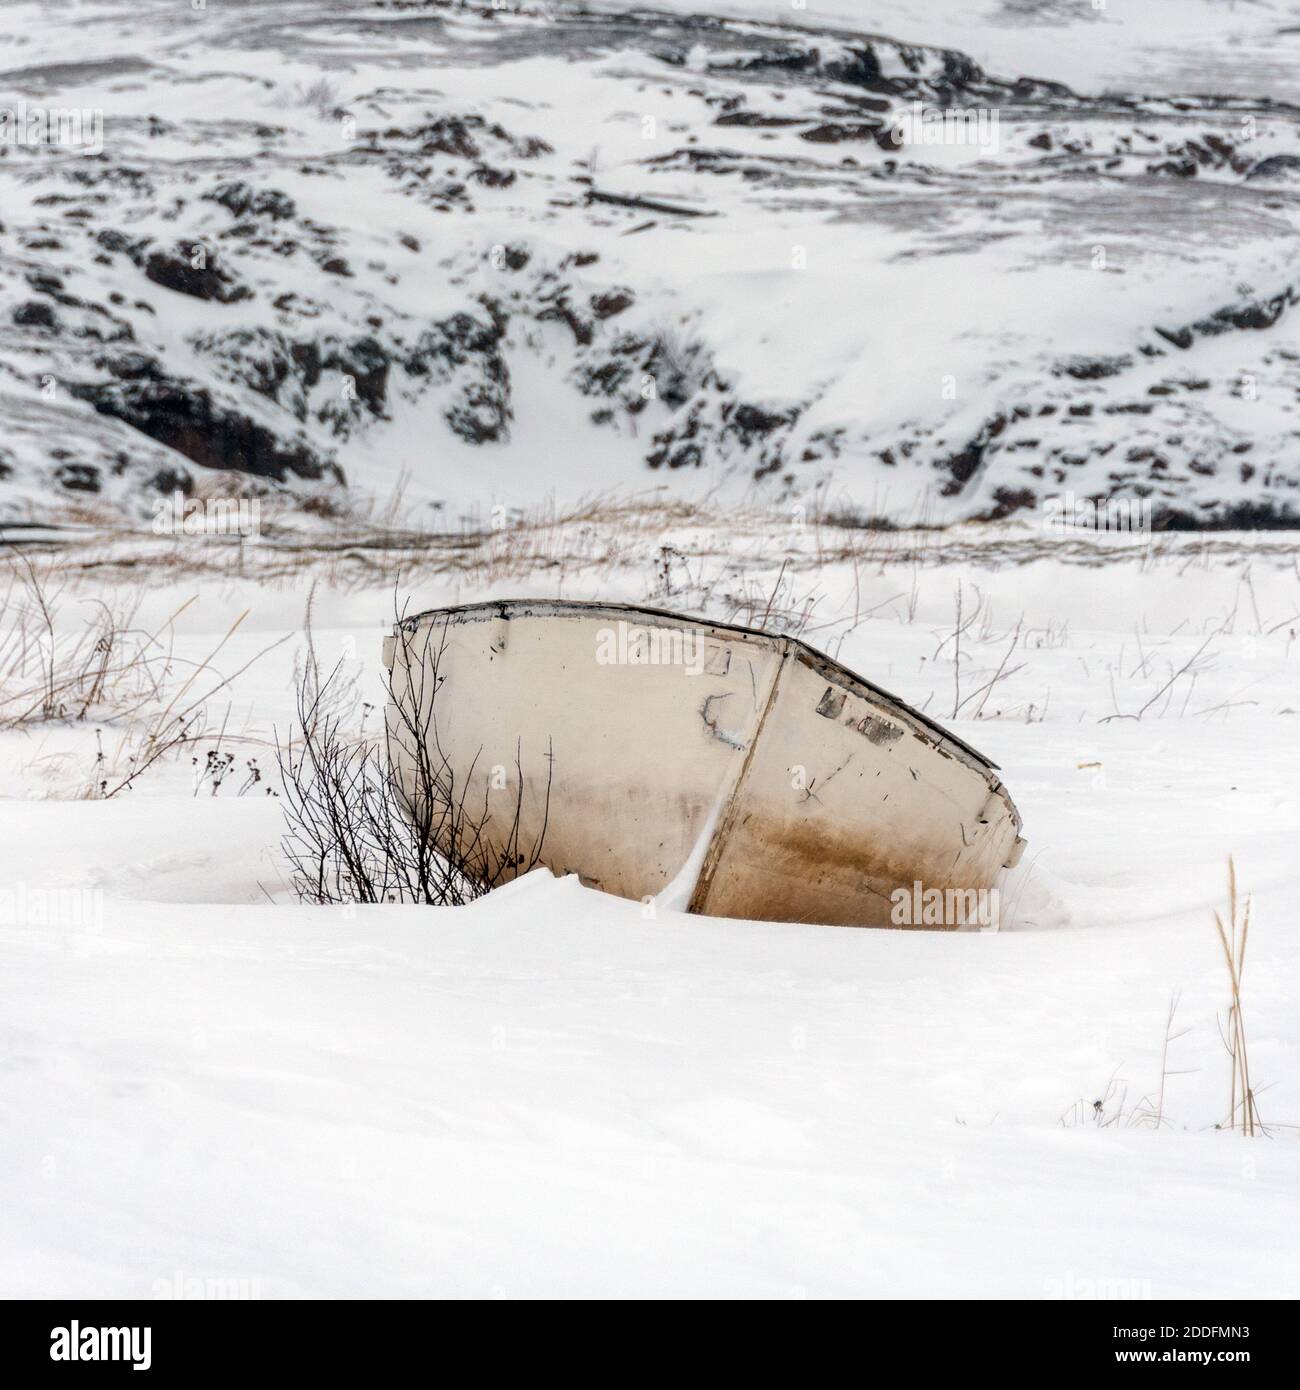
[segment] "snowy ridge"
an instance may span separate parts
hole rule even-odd
[[[1081,95],[1059,81],[993,74],[959,50],[840,30],[657,12],[400,3],[251,6],[230,14],[97,5],[89,17],[105,57],[79,64],[60,58],[58,13],[16,27],[6,84],[19,100],[104,111],[103,153],[19,145],[0,150],[0,414],[0,515],[43,518],[104,505],[142,519],[170,492],[279,491],[317,510],[346,512],[400,488],[423,523],[566,492],[662,489],[783,504],[819,495],[846,512],[905,522],[1010,517],[1058,494],[1150,499],[1160,525],[1262,525],[1300,518],[1300,336],[1293,248],[1300,211],[1300,109],[1263,95]],[[930,144],[912,120],[946,110],[986,120],[982,144]]]

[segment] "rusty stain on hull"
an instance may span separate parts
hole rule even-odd
[[[688,910],[712,915],[862,926],[890,926],[890,895],[900,888],[987,889],[1020,854],[1020,818],[992,762],[929,718],[796,639],[631,606],[522,599],[435,610],[405,620],[384,648],[397,698],[422,684],[401,667],[438,660],[438,744],[460,778],[481,779],[491,812],[490,770],[507,777],[500,808],[513,814],[516,750],[525,769],[521,828],[527,840],[540,828],[547,769],[541,755],[551,749],[549,810],[541,861],[557,873],[576,872],[589,885],[632,898],[650,898],[677,882],[684,865],[700,862]],[[392,752],[395,779],[410,796],[415,762],[399,748]],[[488,837],[510,831],[489,819]],[[627,641],[631,629],[654,640]]]

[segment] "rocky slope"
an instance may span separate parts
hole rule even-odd
[[[341,512],[397,496],[405,518],[427,522],[562,494],[661,487],[790,505],[809,502],[901,522],[1031,514],[1045,496],[1147,497],[1163,525],[1273,524],[1300,518],[1300,134],[1300,109],[1266,96],[1079,95],[1061,82],[991,74],[962,52],[851,32],[646,11],[514,10],[435,4],[292,3],[195,12],[159,1],[78,11],[88,61],[69,61],[71,32],[55,11],[9,35],[5,102],[103,111],[103,152],[37,143],[0,145],[0,516],[50,518],[90,504],[144,517],[168,493],[275,491],[314,511]]]

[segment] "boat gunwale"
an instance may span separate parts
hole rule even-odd
[[[484,620],[495,616],[510,622],[513,616],[551,616],[640,615],[667,620],[674,624],[756,639],[773,650],[794,650],[805,665],[828,676],[847,679],[930,733],[973,758],[981,769],[994,773],[1001,771],[996,763],[930,717],[799,638],[735,624],[692,617],[651,606],[598,600],[541,599],[497,599],[430,609],[400,618],[394,628],[415,630],[427,620],[481,614]],[[1019,827],[1020,817],[999,777],[991,779],[991,791],[1003,795]]]

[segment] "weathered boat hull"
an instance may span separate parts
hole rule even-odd
[[[637,899],[676,895],[692,912],[739,918],[869,926],[898,925],[897,890],[988,890],[1021,849],[1019,817],[991,762],[922,715],[797,640],[647,609],[555,601],[508,601],[431,611],[403,621],[385,644],[394,697],[388,713],[393,778],[406,797],[416,795],[417,770],[406,728],[436,725],[437,754],[486,809],[488,841],[505,844],[518,814],[518,840],[531,845],[546,826],[539,862],[602,890]],[[427,707],[437,666],[437,694],[431,718]]]

